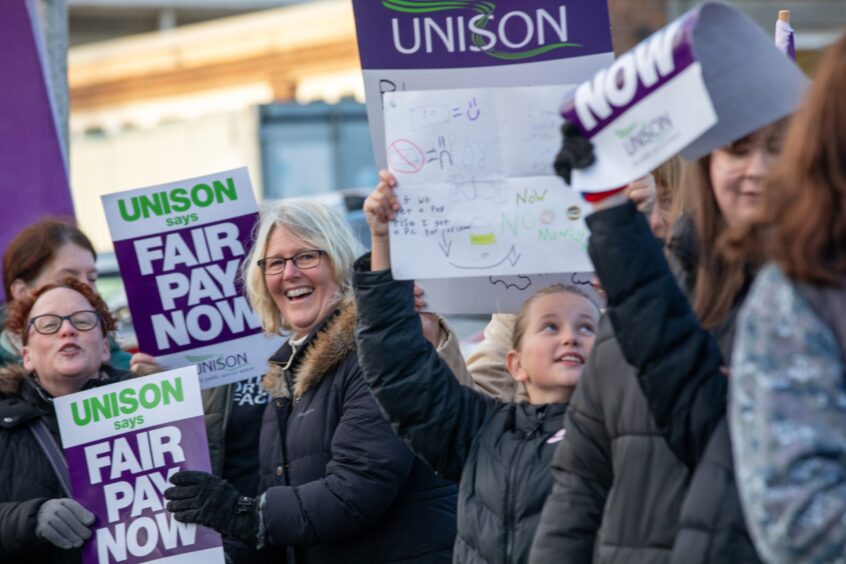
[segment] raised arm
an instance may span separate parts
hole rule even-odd
[[[377,401],[391,421],[398,435],[405,439],[416,453],[429,463],[440,475],[457,481],[473,441],[480,428],[497,407],[497,402],[459,384],[454,374],[423,335],[422,327],[414,308],[413,282],[409,281],[395,281],[391,274],[387,224],[399,206],[393,191],[395,183],[389,173],[383,171],[380,183],[365,203],[365,211],[370,225],[373,251],[371,260],[363,259],[357,263],[354,277],[357,311],[356,337],[361,368]]]
[[[607,202],[586,219],[590,230],[589,253],[607,296],[608,314],[625,357],[638,371],[638,378],[657,424],[664,429],[670,447],[690,467],[695,467],[702,455],[713,430],[725,413],[728,382],[722,367],[724,363],[715,338],[701,326],[687,299],[674,278],[658,241],[651,232],[644,216],[625,197]]]

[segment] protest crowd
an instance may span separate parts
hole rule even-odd
[[[210,471],[180,466],[140,512],[160,504],[178,524],[194,524],[220,533],[227,563],[459,563],[814,563],[846,561],[846,53],[846,33],[825,53],[812,83],[794,85],[776,103],[767,92],[748,91],[759,111],[693,160],[674,155],[645,176],[620,187],[583,191],[589,206],[587,251],[597,275],[591,289],[557,283],[535,291],[515,314],[494,314],[479,346],[465,359],[447,319],[427,310],[426,294],[413,281],[393,277],[390,232],[402,208],[399,175],[386,169],[364,203],[372,249],[366,251],[341,214],[309,199],[269,201],[262,207],[238,274],[263,334],[286,335],[253,393],[263,401],[233,403],[238,384],[228,383],[201,391]],[[95,249],[84,233],[64,219],[45,219],[19,232],[3,255],[4,322],[0,342],[0,563],[82,562],[84,548],[95,536],[95,509],[78,500],[67,481],[76,458],[65,458],[56,406],[62,397],[153,378],[165,370],[154,354],[122,352],[113,338],[116,323],[96,288]],[[582,124],[566,120],[560,130],[560,152],[548,157],[563,190],[578,190],[577,176],[608,157]],[[140,442],[133,452],[146,468],[155,457]],[[781,53],[787,72],[776,80],[796,80],[795,64]],[[141,401],[119,394],[126,415]],[[177,462],[182,453],[164,438],[160,443]]]

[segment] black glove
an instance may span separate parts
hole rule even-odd
[[[583,136],[575,124],[568,122],[561,127],[562,139],[562,146],[554,162],[554,167],[557,174],[564,179],[567,184],[570,185],[572,170],[585,168],[594,163],[595,159],[592,142]]]
[[[173,486],[164,492],[164,497],[168,499],[167,510],[173,513],[177,522],[194,523],[212,528],[221,534],[237,538],[252,546],[257,543],[258,519],[256,508],[256,499],[241,495],[239,491],[226,480],[204,472],[194,471],[179,471],[169,479]]]

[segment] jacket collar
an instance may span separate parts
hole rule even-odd
[[[356,351],[355,336],[355,308],[353,300],[345,300],[339,305],[338,309],[321,323],[295,351],[288,341],[270,358],[268,371],[263,380],[263,385],[273,398],[293,397],[296,401],[310,389],[317,386],[328,373],[345,358]],[[293,390],[291,390],[285,376],[286,368],[293,376]]]
[[[41,415],[48,415],[53,413],[53,398],[23,366],[16,364],[11,364],[0,368],[0,427],[7,428],[12,428]],[[113,368],[109,365],[102,365],[100,374],[100,378],[91,379],[83,385],[80,391],[125,380],[131,377],[131,373]]]

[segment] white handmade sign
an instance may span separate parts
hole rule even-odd
[[[481,278],[433,279],[419,280],[417,283],[424,292],[424,298],[430,310],[442,314],[466,314],[517,313],[525,301],[541,289],[556,284],[562,284],[579,288],[587,294],[598,304],[604,305],[604,298],[596,291],[594,272],[566,273],[501,276],[492,276]]]
[[[558,103],[570,87],[562,86],[390,93],[386,97],[387,159],[398,182],[397,194],[402,206],[391,226],[391,261],[395,278],[416,279],[592,271],[586,251],[587,233],[583,218],[588,209],[578,194],[568,189],[553,172],[552,163],[560,145],[561,118],[557,112]]]

